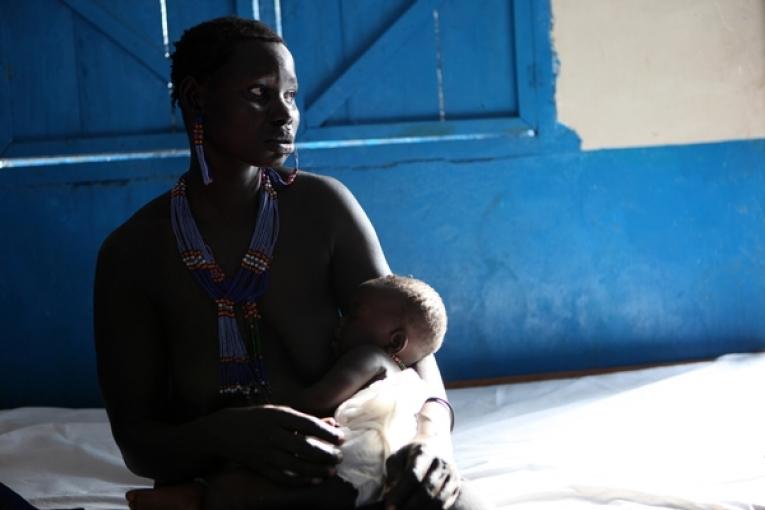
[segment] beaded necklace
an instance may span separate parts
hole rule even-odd
[[[297,172],[293,172],[284,179],[272,168],[261,168],[257,220],[248,248],[234,277],[227,277],[215,260],[211,250],[204,241],[193,217],[186,194],[187,186],[186,175],[181,176],[171,192],[171,222],[181,259],[205,292],[215,301],[217,308],[219,347],[219,393],[225,396],[270,399],[270,388],[264,367],[258,321],[261,317],[256,302],[266,291],[273,250],[278,236],[279,222],[276,187],[285,187],[293,182]],[[241,306],[248,329],[253,354],[251,358],[243,341],[236,318],[236,305]]]

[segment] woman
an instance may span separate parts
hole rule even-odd
[[[209,507],[266,505],[270,501],[299,505],[296,495],[309,493],[313,506],[332,506],[332,491],[343,489],[333,476],[339,456],[340,433],[327,422],[280,405],[294,391],[317,380],[331,363],[330,342],[339,310],[345,310],[352,291],[361,282],[390,272],[372,225],[350,192],[335,179],[280,169],[293,148],[300,116],[294,101],[298,86],[293,59],[280,37],[259,22],[230,17],[205,22],[184,33],[172,58],[173,101],[179,102],[193,151],[189,171],[172,192],[151,201],[108,237],[100,250],[95,285],[95,329],[100,383],[115,438],[131,471],[156,480],[159,490],[129,493],[132,508],[185,508],[203,492]],[[445,508],[453,504],[461,487],[454,466],[442,459],[449,455],[449,412],[443,404],[435,400],[422,407],[419,438],[389,459],[389,489],[384,502],[397,508]],[[436,397],[444,397],[443,383],[432,355],[416,366]],[[187,484],[194,479],[207,481],[207,488]]]

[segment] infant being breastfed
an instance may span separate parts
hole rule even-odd
[[[385,464],[388,457],[413,440],[417,432],[417,416],[428,396],[427,385],[412,368],[406,368],[439,349],[445,333],[447,320],[444,304],[437,292],[424,282],[410,277],[390,275],[365,282],[359,287],[349,308],[349,314],[342,319],[337,332],[336,347],[338,352],[346,352],[355,347],[365,344],[374,345],[387,354],[402,370],[387,371],[388,377],[358,391],[337,407],[334,417],[345,434],[345,441],[341,448],[344,460],[338,466],[338,476],[353,485],[358,493],[356,501],[357,506],[381,500],[386,475]]]

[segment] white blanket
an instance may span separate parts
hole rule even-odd
[[[626,509],[666,508],[696,510],[765,509],[765,354],[725,356],[718,361],[555,381],[462,390],[450,393],[450,399],[459,413],[454,438],[457,458],[462,471],[501,508],[540,510],[613,508]]]
[[[385,472],[385,460],[391,454],[410,442],[415,434],[417,426],[416,415],[427,397],[425,385],[414,370],[408,369],[374,383],[357,393],[338,407],[334,417],[343,430],[346,440],[342,446],[343,460],[338,467],[337,475],[352,484],[357,490],[356,506],[359,506],[380,500]]]
[[[765,499],[765,354],[727,356],[712,362],[562,380],[455,390],[448,392],[457,416],[454,438],[456,459],[462,473],[502,509],[654,509],[661,508],[707,510],[730,509],[763,510]],[[149,486],[150,481],[133,476],[126,469],[111,437],[104,410],[80,410],[24,408],[0,412],[0,480],[41,508],[84,506],[88,509],[126,509],[123,496],[127,488]]]

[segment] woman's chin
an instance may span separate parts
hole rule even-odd
[[[260,163],[256,163],[255,166],[264,167],[279,168],[284,167],[290,153],[285,154],[277,153],[271,153],[267,157],[261,158],[257,158]]]

